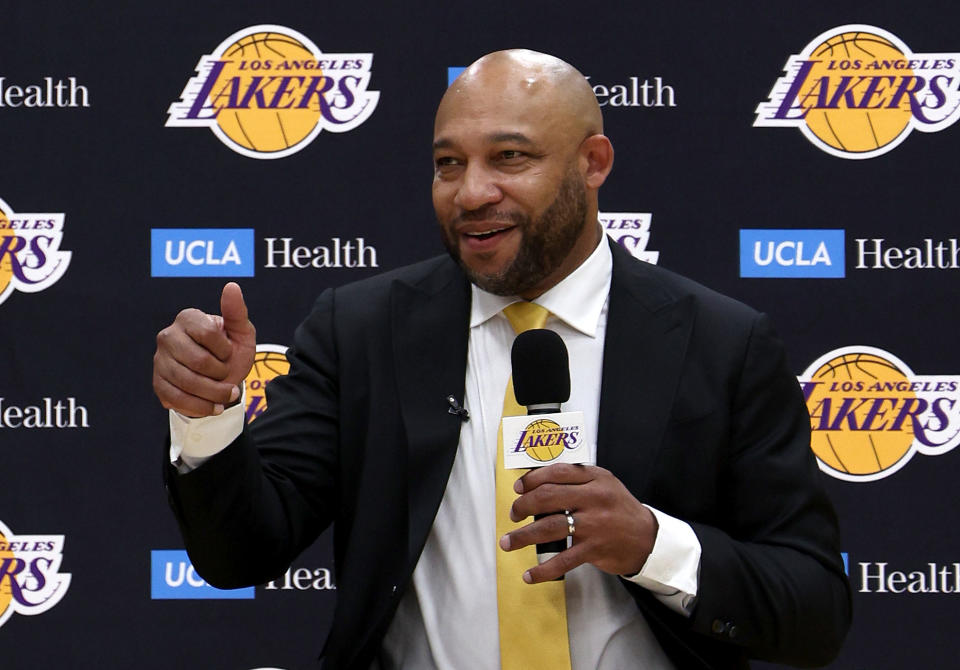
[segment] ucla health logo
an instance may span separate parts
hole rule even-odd
[[[63,557],[64,535],[16,535],[0,521],[0,627],[15,613],[30,616],[45,613],[60,602],[70,585],[71,575],[58,572]]]
[[[228,147],[245,156],[263,159],[281,158],[303,150],[323,129],[339,133],[354,129],[367,120],[376,108],[380,92],[367,90],[371,74],[373,53],[324,53],[308,38],[292,29],[276,25],[256,25],[239,31],[226,38],[212,53],[201,57],[194,76],[187,82],[179,101],[170,105],[166,127],[208,127]]]
[[[740,234],[740,276],[750,278],[843,278],[845,274],[844,230],[827,229],[815,230],[763,229],[741,229]]]
[[[254,277],[254,229],[151,229],[151,277]]]
[[[886,477],[904,467],[916,453],[932,456],[943,455],[960,444],[960,375],[917,375],[901,360],[887,351],[867,346],[849,346],[829,352],[813,362],[799,378],[810,416],[812,432],[811,445],[821,470],[834,477],[849,481],[872,481]]]
[[[151,598],[155,600],[176,599],[252,599],[256,596],[254,587],[225,590],[209,586],[195,571],[185,550],[152,550],[151,555]]]
[[[287,346],[271,344],[257,344],[253,365],[245,380],[245,393],[246,397],[245,410],[246,422],[250,423],[266,409],[267,404],[265,391],[267,386],[275,377],[287,374],[291,365],[286,356]]]
[[[599,212],[598,218],[606,233],[638,259],[653,264],[657,264],[660,252],[646,249],[649,243],[652,218],[652,213],[620,212]]]
[[[65,215],[61,213],[17,213],[0,198],[0,303],[4,302],[13,292],[36,293],[48,288],[59,280],[67,270],[72,253],[59,249],[62,240]]]
[[[798,128],[815,146],[834,156],[853,159],[871,158],[888,152],[905,140],[912,130],[937,132],[953,124],[960,114],[960,52],[913,53],[896,35],[871,25],[845,25],[827,31],[812,40],[801,52],[788,58],[784,71],[769,93],[769,101],[758,104],[754,126]]]

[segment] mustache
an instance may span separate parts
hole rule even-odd
[[[495,221],[520,225],[524,223],[527,218],[520,212],[498,210],[494,207],[486,206],[480,209],[465,211],[454,218],[452,222],[455,225],[462,223],[468,223],[478,221]]]

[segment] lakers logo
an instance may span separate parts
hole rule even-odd
[[[823,471],[835,477],[851,481],[871,481],[885,477],[904,467],[914,454],[940,455],[960,444],[960,376],[916,376],[902,361],[886,351],[866,346],[856,346],[835,350],[815,361],[800,378],[810,417],[812,430],[811,447]]]
[[[257,25],[241,30],[227,38],[211,54],[201,57],[194,77],[188,81],[179,101],[170,106],[166,125],[174,127],[209,127],[225,145],[246,156],[267,159],[284,157],[303,149],[324,129],[333,132],[346,132],[359,126],[374,112],[380,93],[368,90],[373,55],[369,53],[323,54],[307,37],[286,27],[273,25]]]
[[[659,251],[648,249],[652,217],[652,213],[614,212],[599,212],[598,217],[600,222],[607,234],[630,252],[634,257],[651,264],[657,264],[659,257]]]
[[[60,602],[69,587],[72,575],[58,572],[63,555],[64,535],[15,535],[0,521],[0,627],[15,613],[26,615],[36,615],[47,611]]]
[[[61,213],[17,214],[4,202],[0,199],[0,303],[4,302],[15,290],[28,293],[36,293],[49,287],[61,278],[69,265],[71,252],[58,250],[62,239],[65,215]]]
[[[288,347],[272,344],[258,344],[253,365],[250,372],[245,380],[246,395],[245,414],[247,423],[252,421],[266,409],[267,404],[265,392],[267,384],[279,375],[284,375],[288,373],[290,365],[285,354]]]
[[[882,29],[866,25],[845,25],[826,32],[812,40],[800,54],[790,56],[784,68],[785,74],[773,85],[768,101],[757,106],[754,126],[799,128],[812,143],[833,156],[855,159],[871,158],[890,151],[904,141],[911,131],[936,132],[954,123],[960,114],[960,53],[914,53],[896,36]]]
[[[524,452],[533,459],[540,462],[549,462],[554,460],[564,453],[564,449],[573,449],[580,445],[580,427],[564,427],[550,419],[537,419],[528,424],[521,433],[515,445],[514,452]]]

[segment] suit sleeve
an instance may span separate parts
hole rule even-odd
[[[824,491],[820,474],[810,448],[810,420],[797,380],[788,367],[783,347],[764,315],[755,319],[734,389],[727,445],[717,486],[722,509],[708,523],[690,522],[702,545],[698,600],[689,625],[698,633],[742,647],[749,656],[775,662],[804,666],[824,665],[837,654],[849,626],[851,614],[850,592],[840,556],[837,520]]]
[[[329,290],[319,297],[312,314],[297,330],[288,358],[291,364],[289,375],[275,378],[267,388],[268,409],[232,443],[196,469],[182,476],[166,462],[164,472],[169,498],[194,567],[205,580],[218,588],[233,588],[266,582],[282,574],[293,560],[331,523],[337,498],[338,438],[338,394],[337,353],[333,335],[334,292]]]

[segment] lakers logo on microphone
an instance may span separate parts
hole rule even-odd
[[[903,468],[917,452],[931,456],[944,454],[960,444],[960,376],[914,374],[904,362],[885,350],[864,346],[851,346],[831,351],[815,361],[799,379],[811,418],[812,437],[811,446],[823,471],[835,477],[849,481],[871,481],[883,478]]]
[[[798,128],[815,146],[834,156],[855,159],[871,158],[888,152],[904,141],[913,129],[928,133],[942,130],[954,123],[960,114],[960,52],[915,53],[894,34],[870,25],[845,25],[827,31],[813,39],[799,54],[790,56],[784,68],[785,74],[777,80],[769,94],[769,100],[758,105],[754,126]]]
[[[286,356],[287,346],[272,344],[257,344],[253,366],[245,380],[246,395],[245,414],[247,423],[251,422],[265,410],[267,405],[266,396],[266,386],[277,376],[284,375],[289,372],[290,364]]]
[[[166,127],[208,127],[229,148],[248,157],[268,159],[285,157],[303,149],[323,130],[340,133],[355,129],[370,117],[377,105],[379,92],[367,90],[371,74],[373,53],[322,53],[309,38],[290,28],[274,25],[257,25],[239,31],[228,37],[210,54],[202,56],[196,70],[197,74],[188,81],[179,100],[169,107]]]
[[[575,449],[579,444],[581,437],[580,432],[580,426],[562,426],[553,420],[540,418],[529,423],[519,437],[514,447],[515,452],[523,451],[536,461],[547,463],[556,459],[567,449]]]
[[[555,463],[595,463],[595,448],[586,438],[587,433],[582,410],[534,415],[506,416],[502,419],[504,468],[509,469],[538,467]]]

